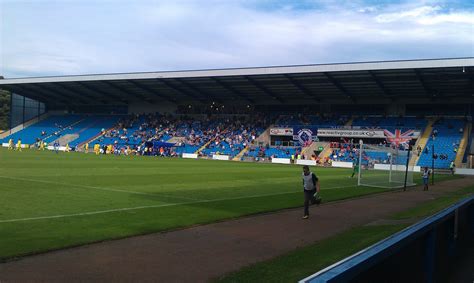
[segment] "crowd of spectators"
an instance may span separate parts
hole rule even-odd
[[[249,148],[247,152],[245,152],[243,158],[248,158],[250,157],[255,158],[258,160],[268,160],[274,158],[288,158],[292,160],[303,159],[307,158],[302,154],[302,147],[294,147],[276,146],[272,146],[268,145],[262,146],[253,146]]]
[[[131,115],[120,119],[116,126],[110,130],[102,129],[102,139],[99,139],[99,142],[109,139],[108,141],[113,140],[114,144],[133,145],[141,144],[153,138],[158,138],[162,130],[163,125],[169,123],[166,116],[149,114],[150,115]]]
[[[255,116],[239,117],[231,117],[225,118],[221,125],[213,134],[210,138],[211,141],[207,147],[203,150],[204,154],[210,155],[215,154],[224,154],[232,156],[235,156],[245,148],[255,143],[255,141],[268,125],[266,119],[260,116],[256,115]]]
[[[347,139],[341,142],[330,142],[331,152],[329,158],[333,161],[358,162],[360,156],[362,157],[362,162],[368,164],[389,164],[392,157],[392,153],[386,149],[389,147],[392,149],[396,149],[395,145],[387,143],[374,144],[370,145],[371,149],[366,149],[362,151],[362,155],[360,155],[360,147],[359,144],[355,144]],[[407,144],[404,143],[399,145],[399,150],[403,151],[407,149]]]
[[[257,145],[256,141],[260,134],[276,119],[275,126],[285,126],[289,127],[299,125],[322,127],[337,127],[347,124],[350,116],[312,114],[304,113],[268,118],[272,116],[247,113],[240,115],[208,114],[190,115],[135,114],[121,117],[115,126],[110,129],[102,129],[98,138],[92,142],[100,144],[101,152],[112,154],[134,154],[160,156],[177,156],[184,152],[189,153],[196,153],[199,148],[202,155],[210,156],[216,154],[235,156],[244,149],[248,148],[243,157],[270,158],[282,157],[295,159],[302,158],[302,148],[297,146],[269,145]],[[413,152],[421,157],[429,154],[431,149],[430,145],[434,144],[436,148],[435,159],[447,161],[452,161],[457,153],[464,130],[465,121],[457,119],[448,119],[440,118],[434,123],[428,145],[423,148],[419,145]],[[413,117],[375,117],[371,116],[354,118],[353,127],[387,128],[392,127],[400,128],[407,127],[416,128],[420,125],[426,124],[427,120]],[[315,160],[321,164],[327,164],[333,161],[356,161],[359,157],[358,140],[350,139],[329,142],[332,151],[328,158],[321,159],[313,154],[309,159]],[[35,134],[35,143],[52,138],[59,138],[63,131],[72,129],[64,119],[65,127],[60,122],[56,122],[54,126]],[[363,159],[383,163],[389,162],[390,158],[389,154],[383,157],[379,155],[375,158],[363,152]],[[377,146],[384,147],[392,146],[387,141],[381,140]],[[406,150],[408,145],[402,142],[399,149]],[[299,146],[309,146],[312,141],[308,142]],[[166,141],[172,141],[171,145],[167,145]],[[164,143],[156,147],[156,142]]]
[[[174,116],[154,114],[146,115],[131,115],[120,119],[116,126],[111,129],[102,129],[100,136],[96,141],[102,146],[113,145],[113,152],[126,152],[129,147],[133,153],[145,155],[174,156],[182,152],[193,153],[199,148],[207,144],[205,151],[208,155],[229,153],[235,155],[246,147],[253,143],[269,124],[264,117],[256,115],[235,116],[213,115],[202,115],[191,117],[183,115],[179,116]],[[152,146],[153,142],[166,142],[174,138],[172,146],[164,146],[156,148]]]

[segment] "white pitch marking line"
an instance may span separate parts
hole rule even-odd
[[[142,206],[123,208],[105,210],[79,213],[71,214],[57,215],[37,217],[24,218],[14,219],[0,220],[0,223],[23,222],[24,221],[38,220],[49,219],[62,218],[80,216],[92,215],[109,213],[114,212],[137,210],[151,208],[167,207],[174,206],[190,204],[194,204],[214,202],[220,201],[235,200],[261,197],[281,195],[287,194],[298,193],[298,191],[293,191],[289,192],[283,192],[268,194],[263,194],[230,198],[224,198],[209,200],[202,200],[187,202],[174,203],[154,205],[146,206]],[[327,188],[324,190],[347,188],[355,186],[341,186],[339,187],[333,187]]]
[[[93,189],[105,191],[109,191],[116,192],[132,194],[152,196],[161,196],[178,199],[198,201],[203,200],[194,198],[168,195],[169,194],[157,193],[157,194],[141,192],[125,190],[116,189],[103,187],[90,186],[73,184],[57,182],[33,179],[14,177],[4,176],[0,176],[0,178],[15,180],[34,182],[49,184],[54,184],[58,185],[69,186],[88,189]]]

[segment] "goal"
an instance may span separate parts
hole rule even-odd
[[[410,151],[391,147],[363,144],[361,141],[359,149],[358,164],[359,164],[358,181],[358,186],[368,186],[384,188],[402,188],[406,186],[413,186],[413,166],[409,166]]]

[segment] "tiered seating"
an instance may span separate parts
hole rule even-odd
[[[334,127],[343,126],[347,122],[348,118],[347,116],[330,116],[308,115],[295,116],[293,115],[281,115],[275,124],[278,127],[284,127],[297,126],[295,127],[304,126],[312,126],[316,128],[330,128]]]
[[[63,132],[67,130],[69,126],[80,121],[84,117],[81,115],[55,115],[49,117],[18,132],[8,136],[1,141],[2,143],[6,142],[10,139],[16,140],[21,139],[23,144],[31,144],[35,143],[37,139],[45,140],[46,142],[54,140],[64,133]],[[45,135],[41,135],[44,130]]]
[[[225,155],[234,156],[238,154],[244,148],[242,144],[234,145],[232,145],[225,141],[217,142],[217,146],[213,143],[209,144],[211,145],[202,151],[203,155],[211,156],[214,154],[218,154]]]
[[[62,136],[70,134],[79,134],[78,138],[70,142],[71,147],[79,145],[98,135],[104,134],[92,143],[104,145],[114,145],[119,148],[129,146],[135,149],[146,142],[165,142],[175,137],[179,137],[179,141],[174,148],[178,154],[187,153],[194,153],[205,146],[201,153],[208,156],[219,154],[235,156],[248,146],[252,145],[244,156],[251,157],[267,157],[288,158],[302,151],[300,147],[267,146],[263,147],[254,147],[253,142],[267,127],[265,120],[271,123],[270,119],[256,116],[241,118],[225,116],[199,117],[174,117],[155,114],[151,115],[131,116],[77,115],[52,116],[25,129],[5,138],[1,142],[7,142],[11,137],[15,142],[21,137],[23,144],[34,144],[38,138],[50,143]],[[434,126],[433,134],[420,157],[417,166],[431,166],[432,144],[438,157],[435,162],[435,168],[448,168],[450,164],[456,158],[456,152],[462,137],[465,122],[460,119],[440,119]],[[391,117],[372,116],[353,120],[354,127],[387,129],[391,131],[395,130],[422,129],[428,124],[424,119],[412,117]],[[331,117],[312,115],[291,116],[287,115],[279,117],[275,125],[287,127],[304,127],[309,126],[313,129],[320,127],[337,127],[345,124],[348,118],[343,116]],[[358,148],[349,148],[347,143],[340,148],[338,144],[329,158],[335,160],[352,162],[358,159]],[[390,156],[384,151],[368,151],[363,151],[363,162],[372,161],[376,163],[390,163]]]
[[[182,146],[179,146],[175,148],[176,153],[182,155],[180,154],[187,153],[194,153],[201,147],[199,146],[183,144]]]
[[[352,125],[354,127],[371,128],[386,129],[392,131],[396,129],[404,130],[415,129],[421,129],[425,128],[427,124],[426,120],[422,118],[410,117],[377,117],[372,116],[368,117],[359,117],[354,119]]]
[[[136,148],[140,145],[148,141],[151,142],[157,141],[166,142],[170,139],[176,136],[185,136],[188,132],[192,132],[192,127],[188,126],[195,122],[189,119],[175,118],[157,114],[150,114],[146,115],[139,115],[123,116],[111,130],[105,132],[97,141],[100,145],[113,145],[122,148],[128,146],[132,148]]]
[[[210,156],[214,154],[220,154],[229,155],[232,157],[236,155],[253,142],[264,130],[264,125],[259,119],[255,118],[249,120],[227,119],[222,125],[222,131],[216,133],[212,142],[201,152],[205,155]]]
[[[182,141],[176,144],[176,152],[180,154],[185,153],[194,153],[224,129],[226,128],[225,120],[221,118],[209,118],[171,117],[160,115],[141,115],[139,116],[131,116],[123,117],[112,130],[105,133],[98,141],[102,145],[107,145],[111,144],[120,147],[130,146],[131,148],[135,148],[144,143],[158,141],[165,142],[174,137],[180,137]],[[236,154],[237,148],[231,149],[229,144],[218,144],[217,147],[226,147],[220,153],[222,154],[227,153]]]
[[[160,137],[160,141],[166,142],[167,141],[172,138],[172,136],[168,134],[164,134]]]
[[[264,157],[271,158],[269,157],[280,158],[291,158],[291,156],[296,154],[297,153],[301,153],[301,148],[299,147],[271,147],[267,148],[263,147],[257,147],[255,148],[251,148],[245,155],[245,156],[252,157]]]
[[[81,119],[75,123],[74,123],[69,126],[64,128],[59,134],[60,135],[54,135],[44,139],[44,141],[49,143],[57,139],[61,136],[62,136],[75,133],[80,129],[84,127],[90,123],[94,118],[85,116],[81,116]]]
[[[145,116],[132,117],[126,116],[119,120],[118,123],[114,129],[105,133],[102,137],[100,137],[97,141],[101,146],[110,144],[121,147],[128,146],[134,147],[144,142],[143,132],[147,130],[143,125],[146,120]]]
[[[358,151],[356,150],[348,151],[350,150],[333,149],[333,151],[330,155],[330,159],[334,161],[352,162],[358,158]]]
[[[287,127],[295,125],[302,125],[303,123],[300,118],[295,116],[289,115],[283,115],[279,117],[275,124],[276,127]]]
[[[451,162],[455,160],[457,148],[458,148],[463,134],[459,129],[464,128],[465,122],[459,119],[444,119],[434,123],[432,134],[426,146],[419,159],[418,164],[420,166],[427,166],[431,167],[432,163],[432,146],[434,145],[435,154],[439,157],[434,162],[434,168],[449,168]]]
[[[206,144],[226,127],[223,119],[213,117],[201,120],[202,121],[189,118],[185,120],[181,120],[176,128],[176,132],[172,134],[174,136],[185,137],[184,142],[179,145],[176,152],[183,153],[194,153]],[[210,153],[204,152],[205,155]]]
[[[334,149],[332,154],[330,155],[330,159],[334,161],[351,162],[357,162],[359,158],[359,149],[355,149],[349,150]],[[369,159],[372,163],[383,164],[390,164],[390,157],[388,153],[382,151],[378,152],[370,151],[363,151],[362,156],[362,164],[366,165],[369,163]],[[396,163],[402,161],[404,160],[397,160],[394,164],[404,164],[402,163]]]
[[[308,116],[307,123],[311,125],[315,125],[319,127],[320,128],[332,128],[340,126],[344,126],[347,121],[348,121],[348,117],[347,116],[333,117],[328,117],[312,116]]]
[[[272,147],[270,148],[265,150],[265,155],[269,157],[282,158],[291,158],[291,156],[296,154],[297,153],[301,153],[301,149],[300,147],[286,148],[278,148]]]
[[[365,158],[365,161],[371,160],[375,163],[382,164],[390,164],[390,155],[386,152],[375,152],[367,151],[363,153],[363,162]],[[401,165],[402,165],[406,164],[406,152],[402,153],[401,151],[399,155],[399,156],[393,159],[392,164]]]
[[[86,121],[80,123],[75,126],[75,130],[72,134],[79,134],[79,137],[70,143],[70,147],[75,147],[87,141],[100,134],[103,129],[109,129],[118,122],[119,116],[91,116],[84,120]]]

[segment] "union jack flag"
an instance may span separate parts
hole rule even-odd
[[[401,144],[407,143],[413,138],[414,130],[409,130],[402,133],[401,130],[397,129],[396,128],[395,133],[393,133],[388,130],[384,130],[384,135],[385,133],[386,138],[391,144],[395,144],[397,146]]]

